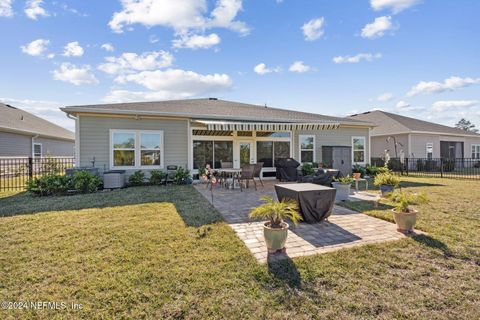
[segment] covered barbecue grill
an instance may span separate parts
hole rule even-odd
[[[292,158],[284,158],[282,159],[278,159],[275,164],[276,168],[276,178],[281,181],[297,181],[298,177],[298,173],[297,169],[300,164],[299,162]]]

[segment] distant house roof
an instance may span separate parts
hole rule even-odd
[[[207,98],[203,99],[170,100],[166,101],[125,103],[75,106],[60,108],[65,112],[73,114],[84,113],[128,114],[170,116],[185,117],[194,119],[215,120],[260,121],[265,122],[315,122],[347,124],[361,126],[371,126],[371,124],[366,122],[348,118],[334,117],[317,114],[276,108],[236,102],[222,100],[214,98]]]
[[[74,133],[48,121],[34,115],[25,111],[6,104],[0,103],[0,131],[8,131],[31,135],[37,135],[52,138],[74,141]]]
[[[367,121],[375,124],[377,126],[372,129],[371,134],[373,136],[379,136],[392,134],[411,133],[431,133],[447,135],[455,135],[480,137],[480,135],[478,134],[460,129],[421,120],[383,111],[377,110],[354,115],[350,116],[358,120]]]

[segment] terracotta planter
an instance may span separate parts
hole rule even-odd
[[[355,172],[352,174],[354,179],[357,180],[361,178],[361,173],[359,172]]]
[[[271,252],[275,252],[280,251],[285,249],[285,245],[288,233],[288,229],[289,225],[283,221],[281,228],[270,228],[270,222],[264,222],[264,236],[268,251]]]
[[[389,193],[392,193],[394,190],[395,186],[393,185],[380,185],[380,189],[382,196],[384,196]]]
[[[392,209],[392,211],[394,215],[394,219],[397,225],[397,231],[404,233],[412,233],[416,222],[417,216],[418,211],[414,210],[411,212],[406,213],[404,212],[398,212],[394,209]]]
[[[350,194],[350,192],[351,184],[346,184],[338,182],[333,182],[332,185],[336,190],[336,198],[335,196],[336,201],[347,201]]]

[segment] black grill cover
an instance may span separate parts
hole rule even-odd
[[[298,177],[297,167],[301,164],[299,162],[292,158],[281,158],[283,159],[278,159],[276,162],[276,178],[280,180],[281,181],[297,181]]]

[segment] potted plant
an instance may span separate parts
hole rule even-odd
[[[352,167],[352,174],[354,179],[357,180],[364,176],[366,172],[366,168],[360,165],[356,164]]]
[[[312,164],[310,163],[303,163],[302,166],[301,171],[302,169],[302,175],[305,176],[311,175],[315,173],[315,170]]]
[[[411,206],[414,204],[418,204],[426,202],[428,200],[425,194],[410,194],[403,191],[395,192],[390,194],[389,198],[395,205],[395,207],[392,211],[394,215],[394,219],[397,225],[397,231],[407,234],[412,233],[416,222],[418,211]]]
[[[332,182],[332,186],[336,189],[336,201],[347,201],[350,194],[351,183],[355,180],[349,175],[338,178],[337,179],[336,177],[334,182]]]
[[[400,179],[395,175],[390,172],[384,172],[376,175],[374,181],[374,185],[379,186],[381,191],[382,195],[383,196],[394,191],[394,188],[399,185],[400,181]]]
[[[265,203],[260,206],[253,209],[249,214],[250,218],[254,218],[270,219],[264,223],[264,236],[268,251],[271,252],[284,251],[288,232],[289,225],[283,220],[289,218],[296,226],[302,218],[297,209],[297,201],[289,200],[276,201],[269,197],[265,196],[260,198]]]

